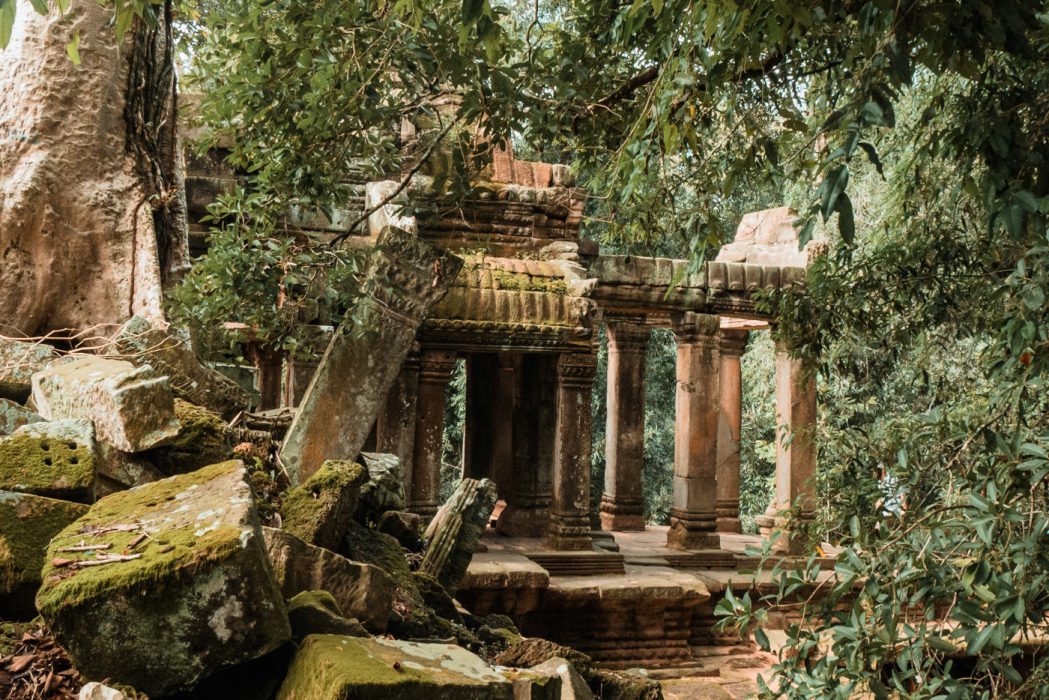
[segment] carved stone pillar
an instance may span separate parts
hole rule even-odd
[[[745,329],[722,329],[719,347],[720,360],[719,364],[720,406],[718,437],[718,451],[716,477],[717,481],[717,499],[716,504],[718,532],[737,533],[742,532],[739,518],[740,496],[740,440],[742,417],[742,395],[741,356],[745,350],[749,334]]]
[[[419,352],[416,350],[408,354],[393,385],[388,393],[377,420],[376,451],[397,456],[408,479],[410,475],[414,458],[414,451],[417,397],[420,361]],[[410,494],[410,485],[406,483],[406,489]]]
[[[500,498],[505,498],[504,491],[508,493],[512,476],[512,436],[514,415],[515,387],[514,355],[507,353],[476,353],[468,356],[466,363],[466,404],[464,450],[464,477],[477,479],[488,478],[495,481]]]
[[[546,535],[549,526],[554,453],[553,449],[556,426],[556,357],[551,355],[526,354],[520,356],[515,365],[516,399],[512,421],[511,440],[512,471],[509,485],[501,490],[500,495],[507,503],[497,522],[497,532],[512,537],[541,537]]]
[[[673,328],[677,342],[677,368],[674,488],[668,546],[681,549],[718,548],[720,540],[716,532],[716,494],[717,438],[720,395],[719,390],[719,320],[717,316],[697,314],[688,312],[675,319]]]
[[[457,360],[455,352],[436,350],[424,350],[420,357],[415,428],[414,461],[411,473],[409,505],[410,510],[428,519],[436,513],[439,503],[439,486],[443,441],[446,389]]]
[[[591,548],[589,512],[590,486],[590,467],[592,419],[591,408],[592,389],[596,366],[596,357],[589,353],[572,353],[559,355],[557,367],[557,415],[555,437],[553,493],[549,543],[552,548],[562,550],[582,550]]]
[[[814,482],[816,463],[816,448],[815,435],[817,412],[817,392],[814,368],[803,360],[792,358],[787,347],[777,342],[776,349],[776,493],[768,511],[757,519],[762,534],[768,536],[777,530],[781,532],[774,545],[774,550],[794,554],[802,553],[805,543],[786,527],[785,511],[793,507],[799,520],[803,522],[811,519],[815,507]]]
[[[644,459],[645,395],[644,389],[645,369],[645,355],[651,330],[640,323],[616,320],[606,325],[608,342],[606,452],[605,484],[600,507],[601,524],[604,530],[644,530],[645,525],[642,482],[642,472]]]

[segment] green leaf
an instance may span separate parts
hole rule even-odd
[[[78,30],[74,32],[72,40],[66,44],[66,51],[67,55],[73,64],[78,66],[81,64],[81,60],[79,52],[80,38],[79,32]]]
[[[848,165],[842,164],[829,169],[821,186],[822,194],[820,208],[823,219],[825,223],[836,209],[837,200],[848,184],[849,174]]]
[[[48,6],[46,0],[31,0],[31,4],[34,9],[38,14],[42,15],[46,15],[48,12]]]
[[[932,648],[945,653],[953,653],[958,651],[958,647],[943,637],[936,634],[932,634],[925,638],[926,643]]]
[[[16,15],[16,0],[0,0],[0,49],[5,49],[9,44]]]
[[[1030,285],[1024,288],[1022,296],[1023,302],[1030,310],[1034,311],[1039,309],[1045,304],[1045,292],[1041,287],[1034,285]]]
[[[846,244],[851,246],[855,240],[855,224],[854,211],[849,194],[842,192],[837,201],[836,209],[838,213],[838,221],[839,231],[843,240]]]
[[[481,16],[485,4],[484,0],[463,0],[462,9],[462,19],[465,24],[474,23]]]
[[[753,632],[754,640],[762,650],[768,652],[771,648],[771,644],[769,638],[762,628],[756,627]]]

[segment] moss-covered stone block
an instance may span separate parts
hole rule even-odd
[[[0,490],[21,492],[80,502],[91,502],[95,479],[96,447],[92,425],[85,420],[58,420],[27,425],[17,429],[12,435],[0,439]]]
[[[41,573],[48,544],[53,537],[88,511],[86,505],[28,494],[0,491],[0,607],[6,618],[16,617],[28,619],[35,615],[33,599],[41,580]]]
[[[291,637],[281,592],[270,567],[244,467],[240,461],[229,461],[108,496],[97,502],[86,515],[55,536],[49,548],[36,605],[58,639],[69,652],[78,670],[88,679],[110,678],[156,696],[191,687],[217,670],[265,655]],[[73,553],[65,549],[80,544],[100,545],[106,549]],[[124,553],[135,558],[97,564],[101,560]]]
[[[271,563],[284,595],[289,598],[305,591],[326,590],[334,597],[342,614],[358,619],[370,632],[379,633],[386,632],[396,590],[395,583],[384,570],[376,566],[351,560],[327,549],[310,545],[284,530],[262,528]]]
[[[458,646],[443,644],[426,644],[383,639],[363,639],[332,635],[312,635],[304,641],[277,696],[277,700],[349,700],[359,698],[374,700],[509,700],[514,697],[511,683],[477,656]]]
[[[368,637],[368,632],[357,620],[344,617],[334,597],[325,590],[300,592],[290,600],[287,607],[294,641],[299,642],[311,634],[333,634],[357,637]]]
[[[283,528],[307,543],[337,551],[355,510],[360,487],[368,480],[368,473],[363,466],[352,462],[339,460],[328,460],[302,484],[289,490],[286,495],[281,510]]]
[[[233,455],[229,427],[219,414],[181,399],[174,399],[174,414],[180,426],[177,435],[160,446],[141,453],[142,457],[166,475],[174,475],[194,471],[208,465],[230,459]]]

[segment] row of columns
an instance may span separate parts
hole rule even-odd
[[[740,439],[742,416],[741,360],[749,334],[745,329],[721,328],[718,316],[686,313],[675,318],[672,327],[677,345],[675,409],[676,413],[673,500],[668,545],[685,549],[718,548],[721,533],[740,533]],[[643,530],[642,472],[644,460],[644,373],[649,330],[639,318],[618,318],[608,321],[608,377],[605,487],[600,506],[602,527],[611,530]],[[781,511],[800,503],[803,517],[811,511],[815,453],[812,431],[816,416],[815,375],[782,346],[776,348],[777,457],[776,496],[759,524],[769,532],[784,524],[774,519]],[[782,549],[796,546],[787,536],[776,543]]]

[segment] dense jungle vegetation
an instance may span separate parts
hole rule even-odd
[[[203,119],[215,137],[237,131],[229,162],[252,173],[252,188],[224,199],[216,212],[232,222],[216,229],[210,252],[176,292],[175,317],[200,323],[241,311],[277,345],[295,347],[300,317],[292,312],[326,296],[334,307],[352,297],[360,262],[350,253],[281,237],[278,220],[289,205],[327,207],[349,195],[351,180],[379,179],[404,168],[396,127],[403,116],[427,122],[406,174],[429,174],[450,201],[468,190],[470,177],[489,154],[475,147],[475,124],[493,141],[512,137],[521,154],[571,165],[592,195],[585,232],[613,249],[684,255],[697,264],[715,254],[745,211],[785,202],[798,209],[804,241],[815,235],[831,241],[833,251],[810,269],[806,290],[763,300],[778,318],[776,336],[818,364],[820,375],[820,507],[813,537],[842,546],[827,599],[807,609],[815,626],[794,627],[766,697],[980,698],[1049,696],[1049,660],[1024,653],[1030,640],[1046,633],[1049,587],[1047,534],[1049,290],[1049,7],[1039,0],[754,0],[565,0],[561,2],[474,0],[270,0],[234,3],[186,0],[174,15],[183,40],[184,86],[204,94]],[[766,492],[769,473],[768,340],[759,340],[747,361],[747,403],[747,497]],[[669,340],[653,340],[649,369],[649,510],[657,520],[665,508]],[[721,611],[741,625],[762,622],[750,598],[728,601]],[[775,572],[783,596],[813,581],[815,567]],[[117,29],[137,13],[157,21],[156,5],[118,2]],[[0,43],[14,9],[11,0],[0,4]],[[961,650],[977,658],[964,669],[952,659]],[[313,284],[322,269],[331,284]]]

